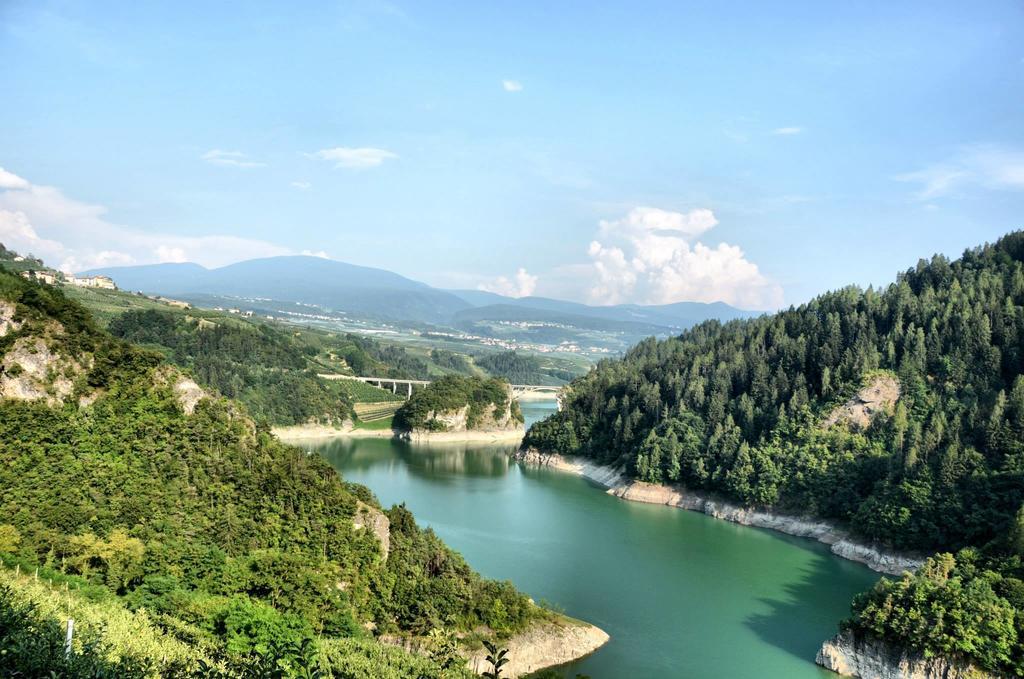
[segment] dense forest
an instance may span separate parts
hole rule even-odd
[[[537,356],[520,354],[515,351],[508,351],[495,354],[480,356],[475,359],[476,364],[492,375],[503,378],[514,384],[556,384],[573,379],[576,375],[567,370],[548,367],[544,366]]]
[[[334,667],[325,676],[402,677],[379,660],[374,674],[334,673],[352,653],[370,657],[408,656],[397,649],[377,652],[374,634],[424,635],[435,629],[512,633],[544,613],[508,584],[484,580],[400,505],[384,512],[390,524],[389,552],[360,519],[383,511],[367,488],[345,483],[324,460],[280,443],[233,402],[213,396],[187,403],[180,392],[183,377],[156,352],[138,348],[99,329],[86,310],[55,289],[0,271],[0,311],[7,315],[0,325],[0,382],[11,397],[0,399],[0,553],[6,568],[39,569],[49,578],[71,583],[76,594],[114,602],[130,611],[146,610],[146,620],[223,668],[240,667],[239,676],[254,676],[243,668],[287,647]],[[38,612],[13,581],[0,587],[1,646],[30,653],[36,632],[40,655],[54,644],[52,627],[34,619]],[[272,337],[256,348],[226,332],[198,341],[220,341],[226,352],[260,351],[268,362],[288,360],[275,354]],[[81,663],[129,675],[132,658],[103,658],[102,645],[84,648]],[[441,676],[439,668],[419,659],[409,665],[425,676]],[[46,380],[46,389],[24,397],[38,380]]]
[[[431,361],[440,368],[462,374],[473,374],[473,369],[472,364],[465,355],[447,350],[434,348],[430,353]]]
[[[494,378],[467,377],[450,375],[436,380],[422,390],[415,391],[410,399],[394,414],[394,427],[401,431],[445,431],[448,427],[440,418],[468,406],[466,425],[468,429],[478,428],[496,413],[502,413],[509,409],[513,421],[522,424],[523,416],[516,400],[511,398],[507,382]]]
[[[969,250],[955,262],[938,255],[899,275],[897,281],[883,290],[849,288],[825,294],[804,305],[752,320],[702,324],[672,339],[643,341],[620,360],[607,360],[568,387],[561,412],[531,427],[523,445],[592,458],[602,463],[624,467],[635,478],[714,492],[742,503],[827,518],[848,526],[860,538],[896,548],[928,551],[983,547],[984,558],[939,563],[901,586],[914,591],[889,608],[879,602],[898,595],[888,584],[859,602],[855,617],[865,628],[923,650],[947,652],[935,627],[922,626],[915,638],[895,624],[908,613],[909,602],[940,581],[959,590],[949,603],[950,616],[968,615],[956,599],[990,586],[999,605],[1016,614],[1006,633],[1007,654],[990,654],[971,644],[953,650],[992,668],[1006,669],[1022,657],[1021,638],[1024,599],[1018,593],[1019,561],[1024,541],[1007,540],[1024,499],[1024,232],[1015,232],[990,245]],[[865,384],[879,380],[895,381],[900,395],[894,406],[860,427],[827,418]],[[997,571],[1012,583],[1002,590],[993,583]],[[889,610],[891,626],[881,621],[880,610]],[[988,639],[995,631],[974,630]]]
[[[340,422],[351,414],[351,402],[338,384],[319,379],[309,363],[318,354],[317,348],[294,340],[288,333],[265,324],[251,324],[231,319],[215,322],[172,311],[144,310],[124,312],[110,321],[108,329],[113,335],[128,341],[164,351],[171,362],[192,372],[200,383],[246,405],[253,416],[276,425],[300,424],[309,421]]]

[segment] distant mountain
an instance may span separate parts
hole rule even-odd
[[[123,289],[175,296],[201,294],[264,298],[313,304],[330,309],[419,322],[445,323],[457,312],[471,305],[452,294],[385,270],[360,266],[310,256],[283,256],[245,261],[215,269],[207,269],[196,264],[165,264],[97,269],[86,273],[93,275],[108,275]]]
[[[110,276],[121,289],[171,296],[194,297],[202,295],[262,298],[285,302],[302,302],[333,310],[403,321],[442,325],[489,320],[494,321],[560,323],[586,329],[620,332],[630,335],[669,334],[712,318],[727,320],[757,315],[722,303],[709,304],[686,302],[656,306],[632,305],[595,306],[541,297],[512,298],[488,292],[472,290],[441,290],[383,269],[360,266],[311,256],[283,256],[249,260],[211,270],[194,263],[176,263],[94,269],[85,274]]]
[[[477,290],[451,290],[453,294],[475,307],[508,306],[517,307],[523,310],[519,318],[512,318],[507,309],[502,309],[502,318],[494,320],[549,321],[551,312],[623,322],[658,326],[677,329],[685,329],[703,321],[713,319],[724,321],[757,316],[759,312],[741,310],[724,303],[679,302],[671,304],[646,306],[634,304],[625,304],[605,306],[596,306],[542,297],[528,297],[514,298]]]

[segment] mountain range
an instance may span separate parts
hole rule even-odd
[[[541,323],[559,323],[580,328],[624,333],[629,335],[670,334],[709,319],[729,320],[757,315],[722,303],[679,302],[672,304],[648,306],[632,304],[598,306],[541,297],[515,298],[478,290],[442,290],[383,269],[360,266],[312,256],[281,256],[244,261],[213,269],[192,263],[173,263],[94,269],[84,274],[110,276],[121,289],[172,296],[210,295],[269,299],[310,304],[332,310],[409,322],[462,326],[483,321]]]

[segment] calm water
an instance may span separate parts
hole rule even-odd
[[[851,596],[873,584],[878,576],[864,567],[832,556],[823,544],[720,521],[691,511],[619,501],[584,479],[558,472],[523,468],[507,460],[508,447],[475,444],[416,446],[378,439],[333,441],[317,449],[348,479],[370,486],[385,506],[404,501],[422,525],[430,526],[477,570],[490,578],[508,579],[539,602],[548,602],[568,614],[600,626],[612,636],[611,641],[594,655],[564,668],[566,678],[582,672],[596,679],[645,678],[649,677],[822,679],[835,676],[812,664],[819,643],[835,632],[837,622],[848,613]],[[528,423],[550,412],[554,403],[524,404]]]

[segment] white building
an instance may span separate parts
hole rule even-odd
[[[46,284],[53,285],[57,283],[57,279],[55,275],[47,271],[35,270],[28,270],[21,272],[21,276],[29,280],[32,280]]]
[[[99,276],[79,277],[72,274],[65,274],[65,283],[80,287],[98,288],[103,289],[117,290],[117,287],[113,280],[106,276]]]

